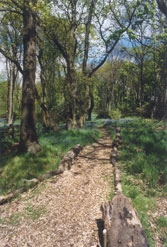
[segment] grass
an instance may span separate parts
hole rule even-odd
[[[79,143],[80,145],[84,145],[89,144],[99,137],[99,133],[96,129],[86,128],[87,129],[73,130],[62,130],[56,133],[52,131],[44,132],[40,134],[39,139],[42,149],[42,151],[34,155],[27,153],[22,154],[18,154],[17,151],[13,151],[7,155],[3,155],[0,161],[0,194],[4,194],[10,191],[20,187],[23,185],[23,179],[30,179],[39,177],[40,175],[49,171],[55,170],[58,166],[64,154],[69,150],[75,145]]]
[[[33,220],[33,221],[37,220],[42,216],[47,213],[47,211],[45,207],[43,206],[34,207],[33,205],[29,205],[26,209],[26,211],[25,216],[29,219]]]
[[[122,128],[122,132],[123,144],[121,153],[120,158],[120,162],[127,160],[126,161],[126,170],[129,174],[140,177],[149,188],[155,188],[160,185],[164,187],[167,183],[167,130],[163,124],[161,124],[162,126],[157,122],[153,122],[144,120],[139,120],[129,124],[125,124]]]
[[[15,213],[14,213],[9,216],[4,218],[0,218],[0,224],[4,225],[8,225],[15,226],[21,224],[21,221],[24,219],[28,219],[34,221],[38,220],[39,218],[45,214],[47,214],[47,209],[43,206],[36,206],[29,204],[24,210],[23,212]]]
[[[150,247],[155,247],[154,238],[154,232],[152,232],[150,221],[154,221],[157,229],[159,233],[163,240],[164,246],[167,246],[167,240],[164,233],[164,229],[162,232],[162,227],[167,229],[167,221],[166,217],[158,218],[155,222],[155,219],[151,219],[151,215],[150,212],[156,211],[156,197],[165,196],[167,195],[167,131],[166,124],[162,122],[158,122],[150,120],[137,119],[134,121],[128,122],[128,121],[123,124],[119,124],[121,127],[121,133],[122,143],[121,148],[119,154],[119,162],[121,166],[122,175],[123,183],[123,190],[124,194],[132,199],[133,204],[137,211],[140,217],[143,226],[145,230]]]
[[[164,245],[162,246],[167,247],[167,217],[165,216],[160,216],[156,219],[156,223],[158,231],[162,232],[161,233],[161,238],[162,240]]]
[[[163,216],[160,216],[159,218],[158,216],[157,223],[159,226],[160,227],[167,227],[167,217]]]

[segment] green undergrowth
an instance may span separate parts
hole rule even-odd
[[[165,122],[158,122],[151,120],[138,119],[134,121],[128,121],[122,124],[117,123],[117,125],[121,126],[121,147],[119,151],[119,159],[118,161],[120,165],[122,174],[122,180],[123,190],[124,194],[132,199],[133,204],[137,211],[139,215],[147,236],[147,238],[151,247],[155,246],[154,236],[154,232],[151,228],[151,221],[156,225],[156,231],[158,230],[160,235],[164,242],[163,242],[166,247],[166,238],[160,234],[163,232],[165,227],[167,232],[167,222],[165,217],[155,219],[151,218],[151,213],[156,211],[156,198],[163,196],[167,196],[167,127]]]
[[[79,144],[83,146],[92,143],[99,138],[100,132],[95,129],[89,128],[84,129],[76,130],[61,130],[57,132],[50,131],[46,132],[42,132],[39,137],[39,141],[43,150],[35,155],[33,155],[28,153],[18,154],[17,150],[10,152],[6,155],[1,155],[0,160],[0,194],[4,194],[9,192],[9,191],[17,189],[23,185],[23,179],[28,179],[37,178],[41,175],[49,171],[55,170],[58,166],[64,154],[71,149],[74,145]]]

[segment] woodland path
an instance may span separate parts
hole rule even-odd
[[[103,135],[98,141],[89,146],[85,146],[75,161],[71,169],[58,176],[55,176],[40,183],[35,188],[23,193],[20,197],[13,200],[9,203],[0,206],[0,247],[100,247],[102,244],[102,231],[103,227],[102,218],[102,214],[100,210],[102,203],[110,199],[114,192],[113,169],[110,160],[110,155],[112,142],[108,133],[102,129]],[[167,198],[159,198],[157,201],[157,208],[156,212],[150,212],[153,219],[158,215],[167,216]],[[151,224],[155,239],[155,247],[165,247],[157,233],[153,220]]]
[[[58,176],[53,177],[41,183],[34,189],[22,194],[20,198],[13,201],[0,207],[1,220],[0,223],[0,247],[21,247],[25,246],[38,247],[96,247],[100,246],[102,225],[102,215],[100,209],[102,203],[109,199],[110,194],[114,192],[113,185],[113,169],[110,162],[111,140],[107,133],[103,132],[103,137],[96,143],[90,146],[86,146],[81,152],[70,170]]]

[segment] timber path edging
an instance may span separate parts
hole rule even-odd
[[[122,181],[120,167],[117,161],[118,151],[120,144],[121,129],[118,126],[116,129],[116,135],[114,140],[112,146],[110,157],[110,161],[114,168],[114,177],[115,195],[111,201],[106,202],[102,204],[101,208],[104,222],[103,237],[103,246],[106,247],[148,247],[149,245],[143,228],[138,215],[134,207],[133,207],[131,199],[123,195],[122,188]]]

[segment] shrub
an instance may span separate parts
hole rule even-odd
[[[113,119],[120,119],[121,117],[121,111],[118,109],[114,109],[110,111],[109,114],[110,118]]]

